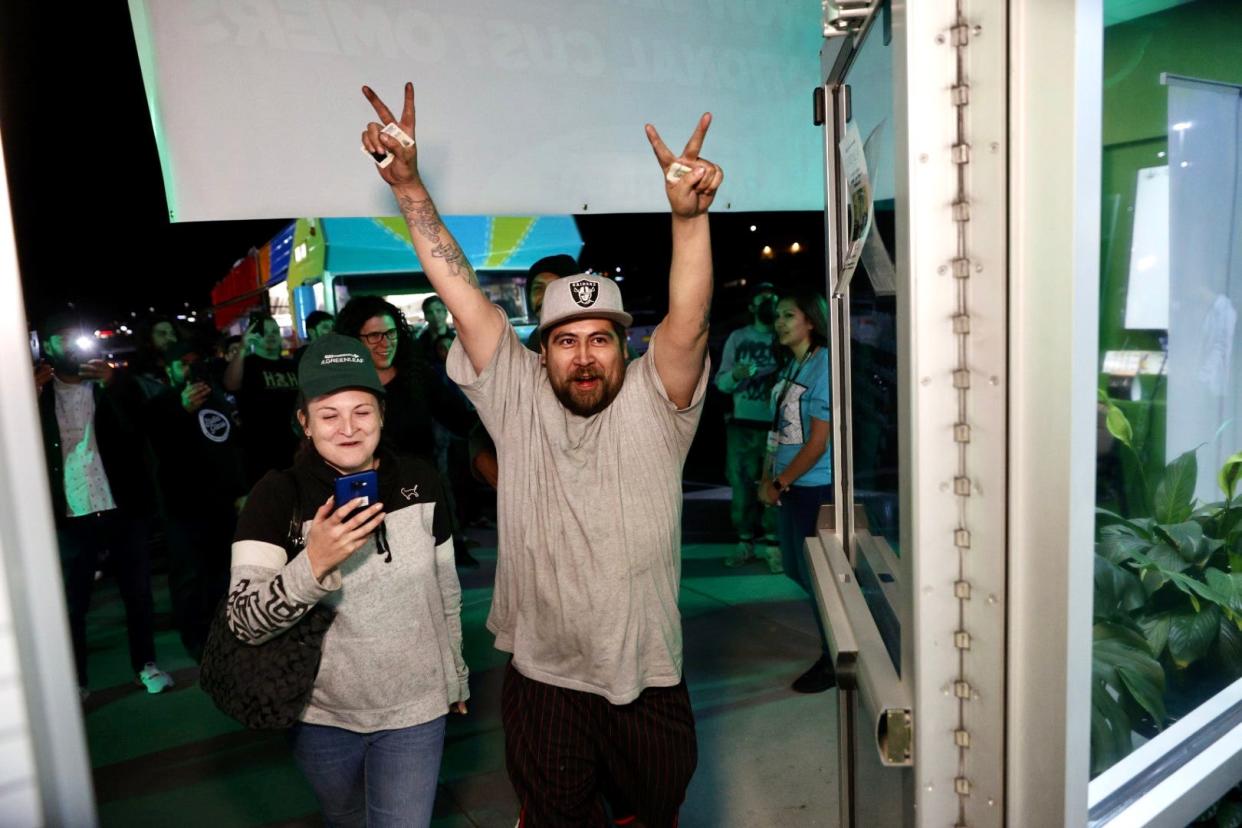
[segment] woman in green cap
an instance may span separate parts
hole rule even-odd
[[[335,614],[323,640],[321,665],[308,704],[289,733],[295,759],[315,791],[328,825],[429,825],[449,711],[465,714],[468,672],[461,653],[460,590],[454,564],[450,514],[436,470],[424,461],[380,449],[385,391],[368,352],[358,339],[329,333],[309,344],[299,366],[300,399],[297,417],[306,438],[290,470],[269,473],[256,484],[241,516],[233,548],[228,618],[231,631],[241,640],[259,645],[293,626],[316,604],[331,606]],[[371,470],[378,474],[378,503],[334,503],[336,477]]]

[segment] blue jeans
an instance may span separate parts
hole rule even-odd
[[[828,654],[826,633],[814,598],[810,571],[804,552],[804,540],[815,533],[816,519],[820,505],[833,502],[833,489],[832,485],[818,486],[795,486],[781,493],[778,514],[778,534],[783,566],[787,575],[802,587],[808,596],[819,632],[823,653]]]
[[[446,715],[426,723],[405,728],[367,733],[358,733],[334,727],[302,723],[295,724],[288,733],[295,761],[313,788],[328,826],[356,826],[368,828],[424,828],[430,824],[445,736]]]

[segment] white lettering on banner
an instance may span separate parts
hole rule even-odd
[[[705,154],[728,170],[717,210],[822,209],[820,134],[807,127],[806,91],[819,81],[820,12],[818,0],[462,0],[129,0],[146,14],[134,16],[144,72],[168,187],[170,211],[181,221],[292,215],[385,215],[394,212],[390,194],[360,164],[355,132],[374,116],[357,90],[368,83],[394,108],[400,105],[400,83],[411,78],[419,88],[419,142],[441,213],[533,214],[667,210],[663,189],[643,172],[652,165],[641,124],[654,122],[666,136],[689,132],[699,112],[710,110],[715,118]],[[586,148],[598,164],[588,177],[563,162]],[[247,154],[243,147],[271,141],[288,148],[276,156]],[[244,142],[219,112],[248,125]]]
[[[440,16],[421,11],[405,9],[398,14],[395,25],[397,43],[406,56],[424,62],[439,62],[445,59],[448,49],[443,26],[440,22]]]
[[[780,78],[781,57],[763,51],[723,48],[712,42],[697,43],[671,38],[632,37],[626,49],[605,32],[497,18],[483,19],[404,8],[393,14],[381,6],[334,0],[198,0],[194,3],[196,26],[192,37],[200,42],[218,44],[228,41],[243,47],[266,47],[285,51],[352,56],[377,54],[389,60],[407,58],[425,62],[441,62],[449,53],[476,66],[483,62],[483,42],[492,67],[510,71],[536,71],[550,75],[595,78],[603,74],[609,62],[629,58],[628,79],[710,88],[768,87]],[[756,22],[781,15],[757,15]]]
[[[286,32],[290,46],[293,50],[317,54],[338,54],[342,51],[338,43],[338,38],[320,0],[278,0],[278,8],[286,27]]]
[[[388,59],[395,59],[398,55],[397,45],[393,28],[389,19],[383,10],[373,5],[358,6],[348,2],[330,2],[326,7],[343,54],[354,55],[378,52]]]

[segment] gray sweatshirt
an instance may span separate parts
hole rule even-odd
[[[286,549],[295,515],[301,517],[300,538],[308,535],[315,510],[329,497],[336,472],[315,455],[300,457],[289,472],[271,472],[257,483],[242,514],[233,546],[228,616],[230,629],[240,640],[259,645],[294,625],[317,602],[333,607],[336,615],[325,637],[320,671],[302,721],[362,732],[409,727],[446,715],[450,704],[469,698],[468,671],[461,653],[460,588],[455,569],[450,517],[437,472],[423,461],[381,453],[379,495],[384,504],[386,548],[381,548],[379,531],[340,566],[317,582],[304,549],[289,557]]]

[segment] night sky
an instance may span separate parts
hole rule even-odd
[[[120,0],[73,4],[0,2],[0,119],[28,315],[34,319],[71,301],[88,321],[102,323],[153,307],[168,314],[209,305],[209,290],[250,247],[262,245],[286,223],[278,220],[169,224],[159,165],[126,3]],[[718,290],[714,328],[742,321],[738,313],[746,288],[725,286],[740,279],[823,284],[822,213],[719,214],[712,217]],[[660,311],[664,299],[669,250],[668,215],[579,216],[585,246],[580,263],[603,271],[623,267],[627,306]],[[760,256],[765,243],[776,252],[771,260]],[[801,252],[789,253],[793,241],[801,242]]]

